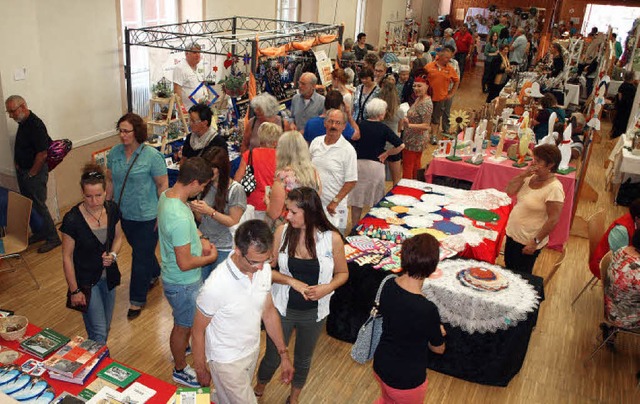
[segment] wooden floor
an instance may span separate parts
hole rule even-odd
[[[587,239],[572,236],[569,242],[566,262],[546,289],[546,300],[542,303],[537,327],[533,332],[527,356],[521,371],[506,388],[488,387],[463,381],[430,371],[427,403],[584,403],[588,402],[619,403],[640,402],[635,376],[640,369],[640,352],[638,340],[623,334],[616,343],[616,352],[601,350],[592,362],[584,363],[596,343],[602,314],[602,289],[600,285],[586,292],[572,311],[569,304],[591,276],[586,266],[588,251]],[[120,256],[124,282],[117,290],[117,301],[109,342],[112,357],[171,383],[172,358],[169,351],[168,340],[172,322],[170,309],[159,286],[150,292],[147,308],[139,318],[133,321],[127,321],[130,249],[126,244]],[[59,248],[42,256],[32,249],[25,255],[43,288],[35,290],[32,280],[23,272],[0,274],[0,307],[12,309],[26,316],[36,325],[51,327],[66,335],[85,335],[81,315],[65,308],[66,285],[62,271],[61,252]],[[369,366],[356,365],[349,357],[350,344],[338,341],[324,334],[320,338],[307,385],[301,397],[303,403],[370,403],[378,396],[378,390]],[[611,194],[604,192],[603,162],[608,153],[605,142],[595,146],[587,178],[589,182],[600,194],[597,202],[579,202],[577,214],[585,217],[599,209],[606,209],[607,223],[626,212],[625,208],[613,205]],[[483,71],[481,66],[467,73],[454,103],[454,108],[476,108],[485,101],[478,82]],[[274,380],[261,400],[262,403],[284,403],[289,389]],[[560,254],[553,251],[543,251],[533,272],[544,277]]]

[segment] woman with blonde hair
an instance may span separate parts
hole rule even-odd
[[[378,97],[387,103],[386,113],[382,122],[387,126],[400,138],[403,128],[403,120],[406,114],[400,107],[400,101],[397,90],[395,77],[389,74],[383,81]],[[387,159],[392,178],[393,185],[396,185],[402,177],[402,154],[390,155]],[[388,141],[384,150],[389,150],[394,147]]]
[[[270,194],[268,191],[265,198],[267,207],[267,221],[271,220],[274,224],[274,228],[278,225],[284,223],[287,213],[285,205],[285,200],[289,191],[296,188],[304,186],[312,188],[320,193],[320,182],[317,171],[312,164],[308,146],[301,133],[296,131],[290,131],[284,133],[280,138],[276,150],[276,166],[274,182]]]
[[[234,177],[235,181],[240,182],[246,173],[247,164],[250,160],[256,182],[256,189],[247,195],[247,204],[252,205],[255,209],[255,218],[263,220],[266,216],[265,192],[267,188],[272,186],[275,173],[276,161],[276,148],[279,138],[282,134],[282,130],[280,126],[270,122],[263,122],[258,129],[258,134],[260,142],[260,146],[244,152],[238,169]]]

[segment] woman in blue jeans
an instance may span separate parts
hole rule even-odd
[[[115,302],[115,287],[120,284],[120,274],[116,260],[122,243],[122,229],[120,223],[119,211],[114,202],[106,201],[106,182],[104,173],[100,165],[88,164],[84,168],[80,183],[84,200],[76,205],[64,216],[61,228],[62,237],[63,268],[68,287],[68,293],[71,305],[83,311],[83,318],[89,339],[106,344]]]
[[[130,308],[127,315],[128,319],[135,319],[140,315],[142,308],[146,303],[148,290],[156,283],[161,271],[155,253],[158,241],[157,222],[157,209],[158,197],[168,186],[167,170],[163,155],[157,149],[143,144],[147,138],[147,126],[139,115],[127,113],[118,120],[117,129],[122,143],[113,147],[108,155],[107,172],[107,199],[113,200],[121,210],[123,231],[132,249],[132,260],[130,290]]]
[[[290,191],[285,202],[288,213],[286,217],[288,223],[277,228],[274,237],[273,255],[278,259],[271,264],[277,264],[280,269],[272,271],[272,292],[274,304],[280,314],[285,341],[288,345],[293,329],[297,330],[294,354],[294,367],[295,371],[287,403],[296,404],[309,372],[315,346],[329,312],[329,305],[332,292],[348,280],[348,271],[344,251],[344,241],[338,230],[331,224],[325,215],[320,198],[316,191],[309,187],[300,187]],[[258,382],[254,389],[255,396],[262,396],[267,384],[280,364],[280,356],[284,352],[279,352],[274,343],[268,337],[265,355],[260,364],[257,377]]]

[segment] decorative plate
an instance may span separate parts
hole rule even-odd
[[[483,209],[473,208],[469,208],[464,211],[464,215],[474,220],[478,221],[487,222],[497,221],[501,218],[499,215],[489,210]]]

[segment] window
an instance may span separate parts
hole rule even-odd
[[[299,0],[279,0],[277,8],[277,19],[281,20],[294,21],[299,21]]]
[[[354,38],[355,39],[359,33],[364,32],[365,21],[366,9],[366,0],[357,0],[356,18]]]

